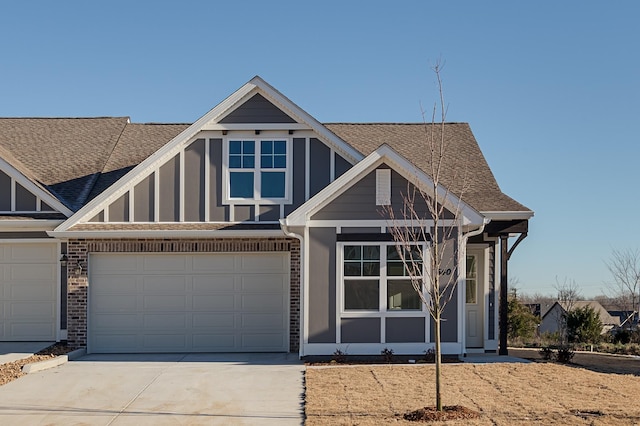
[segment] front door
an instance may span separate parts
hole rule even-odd
[[[466,299],[465,303],[466,333],[466,344],[467,348],[483,348],[484,302],[484,263],[481,251],[473,251],[469,250],[466,259]]]

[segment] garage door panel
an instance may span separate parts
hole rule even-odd
[[[221,313],[193,314],[192,319],[193,328],[205,328],[213,330],[220,329],[233,329],[235,324],[235,316],[237,315],[232,312],[228,313]]]
[[[255,311],[260,312],[282,310],[285,308],[283,299],[280,295],[262,294],[255,295],[253,294],[244,294],[242,297],[242,302],[241,307],[242,311]]]
[[[143,316],[143,326],[145,330],[154,329],[161,329],[159,330],[170,328],[186,328],[187,325],[185,315],[183,312],[182,314],[161,314],[155,315],[147,314]]]
[[[221,294],[215,296],[211,295],[193,296],[192,302],[193,310],[196,311],[233,311],[235,304],[235,294]]]
[[[13,320],[35,318],[44,318],[49,321],[46,322],[55,321],[55,310],[51,303],[45,302],[32,302],[27,301],[23,302],[13,302],[10,306],[10,315]]]
[[[172,273],[183,272],[186,270],[186,266],[187,260],[186,256],[176,256],[150,255],[146,255],[143,259],[143,273],[152,273],[162,271],[171,271]]]
[[[211,272],[217,274],[232,274],[236,271],[235,260],[238,256],[231,254],[219,254],[215,256],[197,256],[192,258],[192,270],[195,272]]]
[[[0,341],[56,340],[57,328],[58,285],[59,265],[59,252],[57,243],[43,243],[21,242],[0,244]]]
[[[184,294],[187,284],[185,276],[183,275],[177,276],[172,275],[168,276],[146,276],[143,280],[143,290],[145,293],[152,292],[180,294]]]
[[[106,257],[100,259],[100,262],[90,262],[90,268],[93,276],[102,275],[108,275],[110,276],[122,274],[126,275],[134,273],[138,270],[138,262],[136,258],[131,256],[114,255]]]
[[[91,307],[92,314],[109,313],[123,314],[130,313],[134,313],[138,311],[136,297],[132,297],[128,294],[118,294],[116,295],[102,294],[95,298]]]
[[[163,312],[167,310],[180,311],[184,311],[186,308],[185,297],[181,295],[168,295],[164,296],[144,296],[143,301],[143,307],[144,311],[152,312],[158,311]]]
[[[55,262],[57,259],[57,246],[54,244],[17,244],[13,245],[7,245],[8,250],[5,253],[4,260],[9,263],[24,263],[28,264],[35,263],[44,263]]]
[[[284,285],[283,274],[263,274],[259,275],[248,275],[242,277],[242,290],[249,292],[277,292],[282,291],[283,285]]]
[[[116,274],[90,272],[89,299],[89,352],[173,352],[196,351],[208,352],[288,351],[288,253],[261,254],[234,253],[230,254],[97,254],[91,255],[91,264],[100,266],[108,257],[112,268],[118,268],[118,261],[135,259],[138,266],[136,280],[131,273],[123,280]],[[129,313],[126,321],[116,321],[113,316],[123,312]],[[128,301],[120,304],[113,300],[106,302],[100,300],[106,296]],[[138,285],[125,284],[137,280]],[[118,334],[126,337],[118,341]],[[259,265],[265,265],[266,270],[261,270]],[[112,291],[112,280],[117,291]]]
[[[53,287],[35,283],[16,284],[8,283],[8,297],[15,301],[44,301],[49,302],[55,298],[55,292]]]
[[[235,289],[235,275],[212,275],[206,276],[194,275],[192,283],[194,293],[201,294],[215,294],[219,292],[233,292]]]
[[[241,324],[243,328],[256,329],[267,329],[265,330],[283,328],[283,323],[284,315],[278,314],[241,314]]]

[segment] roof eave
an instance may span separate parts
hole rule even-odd
[[[62,239],[79,238],[107,238],[111,239],[124,238],[196,238],[200,239],[207,238],[235,238],[256,237],[260,238],[277,237],[284,237],[285,235],[281,229],[274,229],[272,230],[103,230],[63,231],[52,231],[46,232],[49,236]]]

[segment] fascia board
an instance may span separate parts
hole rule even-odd
[[[528,220],[534,216],[534,211],[484,211],[480,213],[489,218],[493,220]]]
[[[15,232],[26,231],[51,231],[65,221],[63,220],[44,219],[38,220],[39,219],[27,220],[12,220],[0,220],[0,229],[4,232],[17,231]]]
[[[41,186],[38,182],[35,182],[5,160],[0,157],[0,169],[13,178],[24,187],[54,209],[68,217],[73,215],[73,211],[67,207],[45,188]]]
[[[155,230],[139,230],[123,231],[113,230],[91,231],[60,231],[56,230],[47,232],[48,235],[54,238],[66,239],[73,238],[175,238],[196,238],[200,239],[207,238],[231,238],[238,237],[247,238],[284,237],[285,235],[281,229],[275,230],[265,230],[261,231],[251,230]]]

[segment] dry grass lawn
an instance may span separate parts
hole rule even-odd
[[[640,377],[633,374],[605,373],[597,371],[589,365],[579,366],[568,366],[551,363],[503,364],[444,364],[443,369],[443,400],[446,405],[462,405],[480,412],[480,419],[445,423],[449,425],[633,425],[640,424],[640,404],[635,403],[640,391]],[[351,425],[416,424],[402,419],[403,413],[428,405],[434,405],[434,365],[362,365],[364,366],[310,367],[306,373],[306,413],[308,425]],[[615,363],[629,362],[628,372],[640,373],[640,361],[617,358]]]

